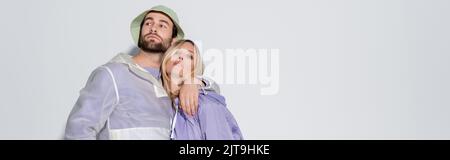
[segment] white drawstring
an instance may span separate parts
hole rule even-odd
[[[176,110],[172,123],[171,130],[171,134],[170,138],[173,139],[175,138],[174,131],[177,119],[178,111],[178,106],[176,106]]]

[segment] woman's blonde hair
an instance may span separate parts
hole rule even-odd
[[[170,75],[167,74],[167,70],[166,66],[167,64],[174,55],[176,55],[179,50],[182,49],[181,46],[186,43],[191,43],[194,47],[193,60],[192,69],[188,77],[192,79],[198,76],[202,76],[204,71],[204,65],[201,58],[198,47],[197,46],[193,41],[186,39],[182,39],[177,41],[173,44],[171,46],[165,53],[163,57],[161,68],[161,73],[163,80],[163,85],[165,89],[169,95],[170,98],[174,98],[179,95],[179,91],[172,91],[170,87]]]

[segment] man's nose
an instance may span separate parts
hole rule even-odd
[[[151,25],[150,28],[150,33],[156,33],[157,30],[156,29],[155,25]]]

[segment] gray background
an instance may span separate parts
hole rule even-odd
[[[261,85],[243,85],[221,84],[222,91],[246,138],[251,139],[450,139],[450,34],[450,0],[313,0],[285,1],[281,0],[268,2],[231,0],[221,2],[199,1],[194,2],[180,1],[155,1],[123,0],[119,1],[99,0],[94,1],[82,0],[63,1],[59,0],[1,0],[0,5],[0,49],[1,53],[0,114],[0,139],[61,139],[67,117],[91,71],[98,66],[106,62],[119,52],[128,52],[133,45],[129,30],[129,23],[137,14],[157,4],[167,4],[178,13],[187,37],[202,41],[203,49],[214,48],[224,50],[228,48],[278,48],[280,52],[280,87],[277,95],[260,96]]]

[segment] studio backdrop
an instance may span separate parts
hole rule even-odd
[[[1,0],[0,5],[0,49],[1,53],[0,74],[0,139],[62,139],[67,118],[90,74],[95,68],[105,63],[120,52],[132,54],[136,51],[129,30],[130,21],[138,14],[156,5],[162,4],[173,8],[177,13],[187,38],[197,41],[206,67],[205,74],[218,83],[230,110],[237,120],[246,139],[450,139],[450,0],[309,0],[245,1],[239,0],[215,1],[102,0]]]

